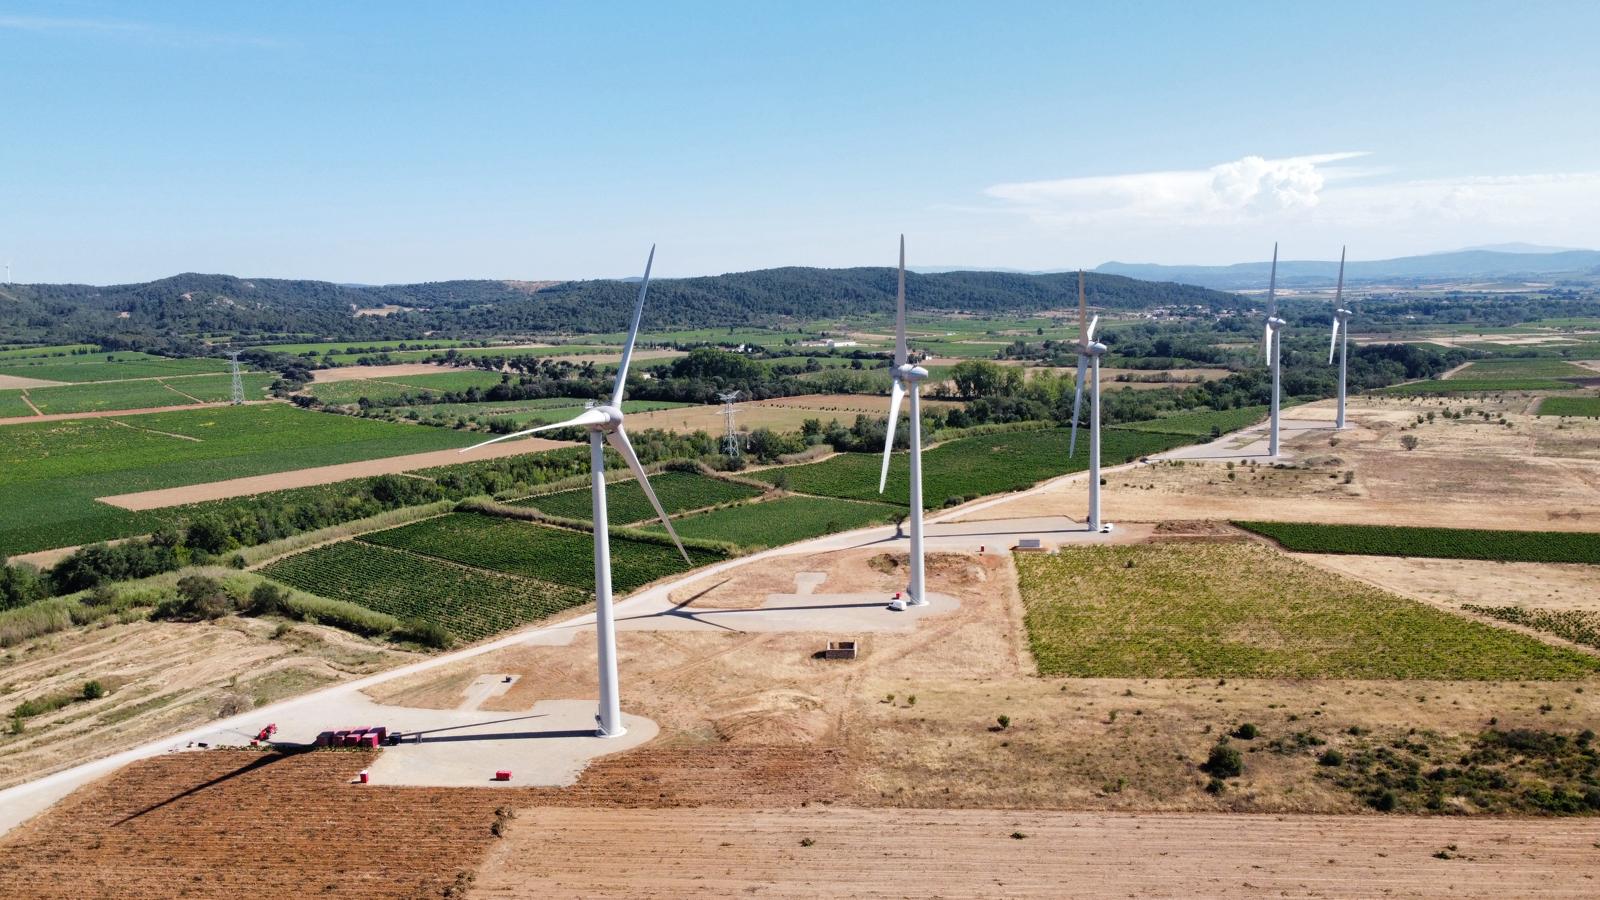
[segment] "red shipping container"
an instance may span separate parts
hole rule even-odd
[[[379,738],[377,734],[373,733],[369,733],[361,737],[360,746],[368,748],[377,748],[379,745]]]

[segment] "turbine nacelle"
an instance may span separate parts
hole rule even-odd
[[[907,363],[893,368],[892,373],[894,377],[908,383],[925,381],[929,376],[929,372],[925,368]]]

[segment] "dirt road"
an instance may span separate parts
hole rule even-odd
[[[189,411],[205,408],[220,407],[231,405],[227,402],[204,402],[126,410],[103,410],[71,413],[44,414],[29,416],[0,418],[0,426],[16,424],[35,423],[93,418],[122,417],[172,412]],[[245,405],[252,405],[282,401],[245,401]]]
[[[1142,897],[1247,896],[1593,897],[1600,865],[1592,828],[1572,821],[1423,819],[1366,816],[1320,817],[814,808],[760,812],[709,809],[639,810],[573,808],[526,811],[492,849],[478,873],[474,897],[842,896],[863,897]]]

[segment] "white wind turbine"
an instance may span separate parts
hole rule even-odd
[[[629,364],[638,332],[655,250],[652,246],[609,402],[588,408],[571,420],[537,427],[495,438],[461,451],[465,452],[497,442],[548,430],[571,427],[583,427],[589,429],[592,481],[592,511],[596,588],[596,614],[599,684],[598,736],[616,737],[626,733],[620,712],[605,483],[604,448],[608,442],[626,463],[685,560],[692,563],[656,495],[623,427],[624,416],[621,407]]]
[[[1101,412],[1100,365],[1107,346],[1093,340],[1098,323],[1098,313],[1091,321],[1087,313],[1084,275],[1081,269],[1078,278],[1080,314],[1080,333],[1078,362],[1069,457],[1075,456],[1076,436],[1085,383],[1086,369],[1090,369],[1088,382],[1091,394],[1088,528],[1091,533],[1101,531],[1100,510]]]
[[[906,394],[910,395],[909,484],[910,549],[909,554],[910,579],[906,592],[908,605],[922,605],[926,603],[924,574],[920,415],[919,384],[930,375],[925,368],[909,364],[905,314],[905,260],[903,234],[900,240],[900,255],[897,300],[896,344],[890,408],[880,480],[880,495],[885,490],[900,405]]]
[[[1276,243],[1274,247],[1268,298],[1266,323],[1263,338],[1263,350],[1270,369],[1272,382],[1270,408],[1269,456],[1276,457],[1279,453],[1280,433],[1279,426],[1281,387],[1281,328],[1288,323],[1276,315],[1275,281],[1278,247]]]
[[[1339,354],[1339,371],[1336,422],[1336,431],[1345,428],[1346,417],[1348,337],[1348,322],[1353,312],[1342,307],[1342,287],[1346,248],[1341,247],[1341,259],[1335,298],[1329,357],[1329,364],[1332,364],[1336,346]]]

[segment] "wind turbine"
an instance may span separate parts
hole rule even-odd
[[[599,682],[598,737],[617,737],[626,733],[620,712],[605,483],[604,448],[608,442],[624,460],[686,562],[692,563],[654,491],[624,428],[624,416],[621,407],[628,369],[639,328],[655,250],[652,246],[609,401],[586,409],[570,420],[536,427],[492,439],[460,451],[465,452],[501,441],[559,428],[583,427],[589,430],[592,482],[592,512],[596,589],[596,616]]]
[[[926,605],[924,570],[919,384],[929,376],[927,369],[909,364],[905,314],[905,263],[904,236],[900,237],[900,256],[897,297],[896,344],[891,399],[879,488],[880,494],[884,492],[902,399],[908,394],[910,398],[909,506],[910,528],[910,579],[906,592],[908,605]]]
[[[1279,426],[1281,386],[1281,328],[1288,323],[1276,315],[1275,282],[1278,248],[1276,242],[1274,247],[1269,290],[1266,323],[1263,338],[1263,351],[1270,369],[1272,379],[1269,448],[1269,456],[1274,457],[1279,455],[1280,432]]]
[[[1100,370],[1101,358],[1107,350],[1107,346],[1092,339],[1098,324],[1098,313],[1091,321],[1088,317],[1083,273],[1080,269],[1078,281],[1080,313],[1080,333],[1078,362],[1071,437],[1069,445],[1069,458],[1075,456],[1076,438],[1078,423],[1084,391],[1086,369],[1092,368],[1090,384],[1091,398],[1088,526],[1091,533],[1102,531],[1100,513],[1101,409]]]
[[[1329,364],[1332,364],[1336,345],[1339,352],[1339,372],[1336,423],[1336,430],[1341,430],[1345,428],[1347,366],[1348,348],[1348,320],[1353,313],[1349,310],[1342,308],[1342,286],[1346,248],[1342,247],[1339,273],[1335,299],[1329,357]]]

